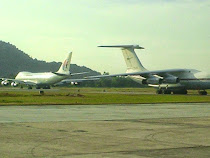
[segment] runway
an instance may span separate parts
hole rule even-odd
[[[209,103],[204,104],[199,103],[195,104],[140,104],[128,105],[124,104],[120,105],[92,105],[38,106],[0,106],[0,152],[2,157],[91,157],[138,157],[142,158],[155,157],[162,157],[166,158],[179,157],[187,158],[196,157],[202,157],[206,158],[210,156],[210,118]]]
[[[43,106],[8,106],[10,107],[5,106],[0,108],[0,122],[49,122],[54,121],[52,122],[59,121],[93,121],[114,120],[118,120],[141,119],[166,118],[189,117],[206,117],[210,116],[209,108],[210,108],[209,103],[198,103],[196,104],[134,104],[128,105],[124,104],[118,105],[73,105],[69,106],[55,105],[49,106],[51,105]]]

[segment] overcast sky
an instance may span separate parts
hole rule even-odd
[[[53,61],[63,61],[69,51],[73,51],[73,55],[72,62],[81,66],[84,65],[100,72],[120,73],[126,71],[126,66],[120,49],[101,48],[97,48],[98,45],[129,44],[138,44],[147,49],[143,50],[136,50],[137,54],[145,67],[150,70],[174,68],[192,68],[205,71],[210,71],[210,0],[9,0],[0,0],[0,40],[12,43],[32,57],[40,60]]]

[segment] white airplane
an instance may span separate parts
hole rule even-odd
[[[42,88],[45,89],[50,89],[50,86],[60,82],[61,81],[70,77],[70,76],[84,74],[89,72],[73,73],[75,74],[70,73],[70,64],[72,55],[72,51],[71,53],[69,53],[66,59],[62,64],[60,68],[57,72],[47,72],[39,73],[23,72],[19,72],[15,78],[16,79],[1,78],[2,81],[1,84],[7,86],[5,85],[9,85],[11,82],[11,86],[16,87],[19,85],[27,85],[28,87],[28,89],[32,89],[32,86],[34,86],[38,89]],[[75,79],[74,80],[75,82]]]
[[[137,56],[134,50],[135,49],[143,49],[145,48],[138,46],[140,45],[117,45],[113,46],[98,46],[101,47],[122,48],[123,55],[127,66],[127,70],[126,73],[125,73],[110,75],[92,76],[87,78],[101,78],[105,77],[124,76],[128,76],[135,81],[141,84],[146,85],[157,88],[157,94],[171,94],[173,91],[173,94],[187,94],[187,90],[198,90],[200,95],[207,95],[206,89],[210,89],[210,74],[196,70],[192,69],[171,69],[165,70],[149,71],[145,68],[143,66]]]

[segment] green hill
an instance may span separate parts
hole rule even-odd
[[[22,51],[20,50],[15,46],[9,43],[8,43],[1,41],[0,42],[0,77],[15,77],[17,73],[21,71],[38,72],[54,72],[58,70],[61,64],[61,62],[48,62],[35,59],[32,58],[28,55]],[[79,66],[75,64],[71,64],[71,69],[69,70],[73,73],[78,72],[91,72],[87,74],[89,75],[99,75],[100,73],[90,69],[84,66]],[[81,75],[80,76],[76,76],[80,78],[84,76]]]

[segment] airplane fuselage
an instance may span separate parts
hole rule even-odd
[[[62,80],[68,78],[65,76],[59,76],[51,72],[38,73],[24,72],[19,72],[15,79],[18,80],[20,80],[26,82],[31,82],[35,83],[40,86],[43,85],[52,85],[56,83],[61,81]]]

